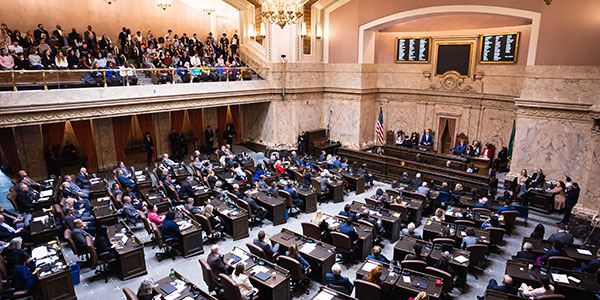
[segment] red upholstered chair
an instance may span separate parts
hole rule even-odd
[[[136,294],[130,289],[125,287],[124,289],[123,287],[123,293],[124,293],[127,300],[138,300],[138,298]]]
[[[311,238],[315,240],[321,240],[321,234],[319,226],[309,222],[302,222],[301,224],[303,231],[303,235],[304,235]]]
[[[355,289],[355,297],[359,300],[377,300],[381,299],[381,288],[379,285],[363,280],[357,279],[354,281]]]
[[[402,260],[401,265],[402,269],[407,269],[424,273],[428,264],[424,261],[420,260]]]

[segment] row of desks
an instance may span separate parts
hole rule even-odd
[[[596,259],[596,254],[598,250],[598,247],[589,246],[581,245],[571,245],[571,246],[564,248],[566,256],[575,259],[579,265],[581,262],[588,262]],[[522,243],[523,244],[529,242],[533,244],[533,248],[532,251],[540,255],[540,256],[546,254],[549,250],[553,248],[553,242],[551,241],[535,238],[528,237],[524,237]]]

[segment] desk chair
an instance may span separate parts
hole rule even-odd
[[[220,274],[219,276],[220,278],[224,293],[224,298],[230,300],[243,300],[240,290],[238,286],[229,276],[224,274]]]
[[[400,196],[400,194],[397,190],[393,189],[386,189],[385,192],[386,193],[393,196]]]
[[[78,261],[75,263],[81,264],[87,264],[89,260],[89,252],[87,248],[82,249],[78,249],[73,239],[72,238],[72,232],[70,229],[66,229],[63,234],[64,239],[67,240],[67,241],[73,252],[78,258],[82,260],[83,261]]]
[[[260,225],[261,228],[262,226],[262,222],[252,210],[251,206],[244,200],[240,199],[236,199],[236,204],[240,207],[246,210],[248,214],[248,222],[250,227]]]
[[[508,234],[512,233],[512,232],[516,218],[519,214],[520,213],[516,210],[507,210],[500,213],[504,216],[505,229],[506,229]]]
[[[203,241],[203,243],[213,240],[217,241],[223,236],[222,232],[218,230],[213,228],[209,220],[206,216],[202,215],[197,215],[198,220],[202,228],[205,233],[205,237]]]
[[[202,270],[202,274],[204,282],[206,283],[209,290],[209,292],[214,292],[218,294],[222,294],[222,289],[221,284],[217,281],[217,277],[214,274],[211,267],[210,266],[207,262],[207,261],[202,258],[199,258],[198,261],[200,265]]]
[[[365,200],[366,204],[370,206],[379,207],[380,205],[379,201],[369,198],[365,198]]]
[[[525,224],[525,227],[527,227],[528,217],[529,210],[529,206],[520,205],[520,204],[518,205],[513,205],[519,213],[517,217],[522,218]]]
[[[13,206],[13,207],[17,212],[20,211],[17,204],[16,199],[17,193],[13,191],[14,192],[11,192],[6,196],[9,201],[10,201]]]
[[[355,297],[359,300],[377,300],[381,299],[381,293],[382,289],[379,285],[369,282],[365,280],[356,279],[354,282],[355,288]]]
[[[474,273],[475,268],[483,273],[486,266],[486,255],[488,252],[488,246],[483,244],[474,244],[466,247],[466,250],[470,252],[469,259],[469,272],[477,279],[479,278]]]
[[[451,196],[453,195],[448,192],[444,191],[439,191],[438,201],[442,204],[441,206],[445,207],[448,203],[452,202],[453,197]]]
[[[453,278],[451,274],[445,271],[432,267],[427,266],[425,270],[425,273],[438,277],[442,278],[443,283],[442,286],[442,293],[447,296],[449,292],[450,293],[453,288]]]
[[[350,293],[352,292],[347,290],[346,286],[331,284],[327,284],[326,286],[331,289],[343,294],[348,295],[352,294]]]
[[[271,259],[267,258],[266,254],[263,249],[256,245],[252,243],[246,243],[246,247],[248,248],[251,253],[259,257],[268,261],[271,261]]]
[[[278,195],[284,198],[288,212],[289,217],[290,216],[297,216],[301,211],[302,210],[293,204],[293,200],[291,194],[283,190],[278,190]]]
[[[3,299],[33,299],[31,293],[27,290],[19,290],[17,291],[16,289],[9,286],[8,287],[4,287],[4,281],[7,278],[0,275],[0,290],[1,292],[0,297]]]
[[[336,247],[336,251],[342,255],[342,259],[338,261],[347,261],[349,258],[353,260],[355,252],[352,242],[349,236],[341,233],[331,231],[332,244]]]
[[[297,183],[302,184],[304,182],[304,178],[303,178],[302,174],[297,171],[294,171],[293,174],[294,174],[294,178]]]
[[[406,207],[399,204],[393,203],[391,203],[389,209],[400,213],[401,217],[401,223],[406,224],[406,222],[408,222],[407,208]]]
[[[492,248],[491,250],[494,250],[495,252],[499,252],[498,244],[499,245],[503,244],[503,237],[506,232],[507,231],[503,228],[495,227],[488,227],[484,229],[490,233],[490,244]]]
[[[401,265],[402,269],[407,269],[419,272],[425,273],[426,268],[428,264],[424,261],[420,260],[402,260]]]
[[[301,224],[303,231],[303,235],[304,235],[312,239],[319,241],[321,240],[321,234],[319,226],[309,222],[302,222]]]
[[[550,295],[545,295],[537,296],[536,299],[553,300],[566,299],[566,297],[564,295],[560,294],[552,294]]]
[[[169,239],[163,240],[161,233],[156,224],[152,223],[152,227],[156,243],[152,248],[154,249],[157,246],[164,251],[162,252],[157,252],[155,255],[160,262],[166,257],[175,260],[175,256],[173,253],[173,248],[176,244],[175,239]]]
[[[138,298],[136,294],[130,289],[125,287],[125,288],[122,289],[125,296],[127,300],[138,300]]]
[[[116,262],[115,258],[106,261],[100,258],[104,255],[108,254],[108,252],[98,255],[94,245],[90,238],[87,243],[88,250],[90,254],[91,267],[95,269],[95,274],[104,279],[106,284],[108,281],[108,277],[110,270],[109,264]]]
[[[482,214],[490,215],[491,214],[491,210],[487,209],[488,208],[476,207],[478,208],[473,208],[473,213],[474,215],[478,213],[478,212]]]
[[[308,281],[306,274],[301,267],[299,262],[295,259],[287,256],[282,256],[277,257],[277,264],[282,267],[286,269],[290,272],[290,276],[291,289],[292,293],[298,289],[303,289],[305,294],[309,295],[309,291],[302,286]]]
[[[574,267],[576,266],[576,260],[573,259],[568,257],[560,256],[553,256],[548,258],[547,262],[547,266],[550,268],[560,268],[570,270]]]
[[[439,245],[447,244],[453,246],[451,247],[456,247],[457,245],[456,240],[455,240],[451,238],[436,238],[432,240],[432,241],[434,245],[441,244]]]
[[[455,223],[457,225],[462,225],[470,227],[475,227],[475,222],[474,222],[470,220],[455,220],[454,224]]]
[[[316,191],[317,195],[317,198],[319,202],[328,202],[331,194],[331,191],[327,190],[326,191],[322,191],[321,186],[321,184],[317,178],[311,177],[311,184],[312,188]]]

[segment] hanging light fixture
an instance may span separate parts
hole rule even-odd
[[[303,15],[303,13],[297,10],[298,6],[298,0],[265,0],[263,3],[263,8],[262,17],[269,23],[274,23],[278,25],[282,28],[287,24],[296,24],[300,19]]]
[[[205,8],[202,10],[210,16],[210,15],[215,12],[215,9],[211,8]]]
[[[108,5],[112,5],[111,4],[116,2],[118,0],[104,0]]]
[[[163,8],[161,9],[165,10],[171,6],[172,1],[170,0],[157,0],[156,2],[158,7]]]

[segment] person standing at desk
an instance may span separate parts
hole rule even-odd
[[[276,243],[275,245],[272,245],[271,242],[263,230],[260,230],[257,236],[258,237],[254,239],[253,244],[259,247],[265,252],[266,256],[269,261],[274,261],[274,260],[278,254],[278,249],[279,251],[280,244]]]
[[[568,225],[571,214],[573,207],[577,204],[579,196],[580,190],[578,183],[575,182],[567,189],[566,196],[564,215],[562,220],[561,223],[567,225]]]
[[[204,133],[205,140],[207,153],[209,153],[209,154],[213,152],[213,147],[214,141],[213,143],[214,137],[214,133],[210,126],[211,125],[208,125]]]
[[[80,172],[76,175],[76,183],[80,188],[84,189],[88,189],[91,187],[91,183],[89,179],[88,178],[89,175],[85,167],[81,167],[83,168],[80,168]]]
[[[352,294],[354,286],[348,278],[341,275],[342,267],[336,262],[331,269],[331,273],[326,273],[325,279],[327,286],[331,287],[331,285],[346,287],[346,294],[348,295]]]
[[[171,131],[169,135],[169,139],[171,147],[171,154],[176,158],[182,157],[180,155],[181,146],[180,145],[180,138],[179,134],[175,131],[175,128],[171,128]]]
[[[146,132],[145,135],[144,140],[145,150],[147,154],[147,164],[150,164],[152,161],[154,150],[154,143],[150,135],[150,132]]]

